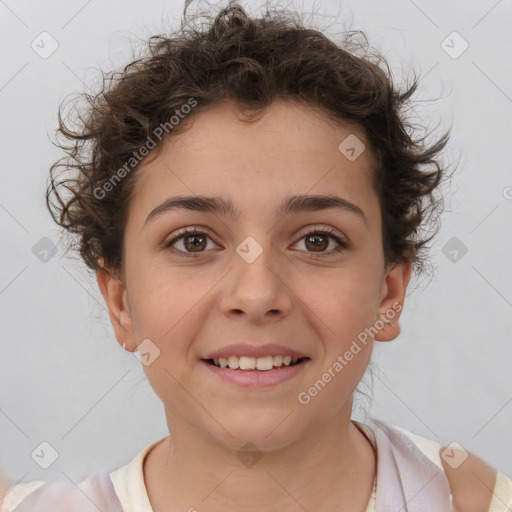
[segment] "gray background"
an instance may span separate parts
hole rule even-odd
[[[162,405],[146,381],[141,362],[118,346],[95,277],[87,273],[84,265],[63,255],[60,234],[45,207],[44,194],[49,167],[60,155],[50,142],[56,127],[57,105],[71,92],[78,92],[99,78],[94,68],[111,69],[130,60],[130,39],[145,37],[177,25],[184,5],[176,1],[24,1],[0,0],[0,109],[1,179],[0,196],[1,256],[0,279],[0,469],[11,482],[69,477],[76,482],[97,470],[112,470],[128,462],[143,446],[168,434]],[[405,306],[400,337],[389,343],[377,343],[373,358],[378,369],[373,380],[373,402],[359,401],[353,417],[364,420],[366,412],[443,444],[455,441],[512,477],[512,339],[512,245],[510,240],[512,211],[512,170],[510,162],[512,115],[511,30],[512,4],[511,0],[451,1],[401,0],[382,2],[360,1],[316,2],[318,12],[340,18],[323,20],[331,36],[344,27],[365,30],[371,43],[382,50],[400,79],[412,65],[423,77],[416,99],[437,100],[419,103],[418,112],[438,134],[453,124],[452,140],[445,154],[446,161],[459,162],[438,237],[431,250],[436,273],[424,282],[413,281]],[[45,471],[34,462],[30,453],[45,440],[58,450],[59,458]],[[45,30],[59,43],[57,51],[44,60],[30,45]],[[470,46],[457,58],[450,57],[441,44],[455,30]],[[452,243],[464,244],[468,252],[455,262],[444,254]],[[41,261],[44,236],[58,246],[58,253]],[[447,39],[453,53],[460,51],[462,39]],[[295,2],[296,7],[311,11],[312,2]]]

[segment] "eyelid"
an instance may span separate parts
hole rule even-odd
[[[205,234],[209,236],[214,241],[214,237],[211,235],[211,231],[207,227],[199,225],[190,225],[192,226],[187,226],[179,229],[174,232],[167,238],[165,240],[162,245],[165,247],[171,243],[177,241],[177,237],[178,238],[184,235],[190,235],[196,232],[199,234]]]
[[[317,232],[321,232],[325,233],[329,235],[334,235],[339,238],[343,240],[347,245],[349,242],[348,238],[341,232],[335,228],[329,225],[323,225],[315,225],[311,227],[308,227],[306,231],[302,233],[301,238],[308,235],[308,234]]]

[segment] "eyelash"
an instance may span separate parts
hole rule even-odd
[[[323,253],[311,253],[314,257],[318,259],[331,256],[335,253],[344,252],[348,247],[348,243],[343,239],[334,233],[334,230],[330,228],[324,229],[314,228],[303,234],[299,240],[314,234],[326,235],[330,238],[337,242],[338,246],[329,252]],[[196,228],[185,228],[172,239],[164,244],[164,248],[172,248],[171,246],[183,238],[196,235],[204,235],[211,239],[211,237],[206,233],[196,230]],[[196,258],[206,251],[203,251],[196,253],[187,253],[187,251],[177,250],[180,254],[179,256]]]

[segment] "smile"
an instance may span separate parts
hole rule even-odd
[[[209,359],[205,360],[209,363],[221,368],[229,368],[233,370],[243,370],[268,371],[276,368],[292,366],[307,358],[300,358],[280,355],[272,356],[271,355],[257,358],[246,356],[238,356],[234,355],[227,358],[221,358],[223,357]]]
[[[285,364],[284,356],[268,356],[260,358],[230,356],[228,359],[220,357],[217,365],[215,359],[202,359],[201,362],[207,370],[217,377],[231,384],[244,388],[262,388],[276,385],[297,375],[305,369],[311,361],[309,357],[297,358],[294,363],[289,355],[286,360],[287,364]],[[267,369],[261,370],[256,367],[258,360],[264,360],[263,364]],[[223,359],[222,364],[227,362],[227,366],[221,368],[220,359]],[[230,359],[232,364],[236,368],[231,368],[230,363]],[[274,367],[274,362],[280,363]],[[268,367],[272,361],[272,368]],[[279,360],[282,357],[283,361]]]

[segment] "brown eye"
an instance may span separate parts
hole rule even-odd
[[[171,248],[182,255],[186,256],[203,253],[207,247],[208,241],[212,239],[205,233],[198,231],[189,229],[183,231],[178,235],[165,244],[164,248]]]
[[[301,238],[301,241],[304,240],[304,245],[306,248],[306,252],[313,254],[318,258],[332,256],[349,248],[349,246],[347,242],[338,235],[334,234],[334,230],[330,229],[324,230],[314,229]],[[328,251],[325,251],[329,246],[331,241],[335,241],[335,247]]]
[[[200,234],[196,235],[187,235],[183,236],[184,244],[185,248],[189,251],[200,251],[206,247],[206,239],[207,237]]]
[[[314,251],[322,252],[327,248],[329,244],[329,240],[327,236],[322,234],[314,234],[312,235],[308,235],[305,237],[306,243],[305,241],[306,247],[310,248]]]

